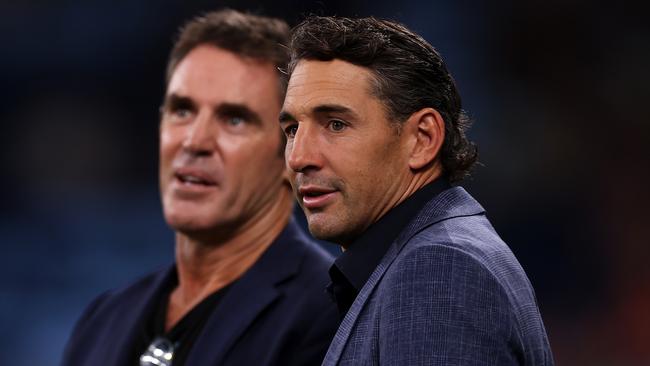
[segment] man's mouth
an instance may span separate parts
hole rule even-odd
[[[213,187],[217,185],[217,181],[213,174],[203,169],[200,169],[188,167],[182,167],[174,170],[174,177],[177,183],[179,183],[181,187],[192,189],[204,189]]]
[[[212,186],[216,184],[212,181],[208,179],[198,176],[190,174],[182,174],[176,173],[175,176],[181,183],[189,185],[195,184],[197,185]]]
[[[338,191],[335,189],[324,187],[307,186],[299,188],[298,192],[302,202],[303,206],[308,209],[315,209],[324,207],[332,201]]]

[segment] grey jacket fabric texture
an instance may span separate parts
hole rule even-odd
[[[444,191],[429,201],[395,240],[360,292],[340,325],[323,362],[324,366],[343,365],[553,365],[553,358],[545,329],[531,284],[520,264],[506,244],[502,241],[486,218],[484,208],[461,187],[454,187]]]

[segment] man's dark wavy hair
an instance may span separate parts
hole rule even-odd
[[[293,29],[290,44],[290,60],[287,72],[290,76],[300,59],[327,61],[338,59],[369,69],[374,76],[372,83],[372,93],[384,103],[388,117],[400,124],[415,112],[427,107],[432,107],[440,113],[445,122],[445,137],[441,150],[440,157],[444,172],[450,182],[457,182],[468,176],[478,157],[477,146],[466,138],[466,131],[472,123],[461,108],[461,99],[454,81],[436,50],[421,37],[397,22],[370,17],[357,19],[338,17],[310,16]]]

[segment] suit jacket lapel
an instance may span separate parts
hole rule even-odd
[[[239,337],[243,335],[254,319],[280,295],[275,285],[294,275],[298,270],[303,254],[302,247],[294,244],[296,236],[302,235],[293,220],[292,220],[282,233],[253,266],[238,280],[230,288],[215,311],[208,320],[199,338],[192,348],[187,360],[187,365],[210,364],[219,365],[223,363],[224,358]],[[211,359],[204,359],[208,354]]]
[[[105,355],[113,360],[108,359],[98,360],[99,364],[114,365],[125,365],[131,362],[133,346],[143,330],[142,321],[150,316],[153,309],[159,293],[164,285],[170,281],[170,276],[175,276],[175,266],[172,266],[167,269],[161,271],[155,275],[152,282],[139,293],[133,302],[126,302],[123,304],[126,308],[119,312],[119,319],[115,319],[113,323],[113,328],[109,337],[113,337],[117,338],[115,348],[108,352],[113,356]]]
[[[399,254],[409,239],[425,228],[436,223],[449,218],[483,213],[484,209],[461,187],[454,187],[444,191],[432,198],[400,234],[390,247],[361,290],[341,323],[324,359],[323,365],[336,365],[339,360],[356,322],[368,299],[388,268]]]
[[[272,303],[278,295],[277,291],[268,283],[260,284],[258,276],[248,276],[240,279],[227,293],[218,306],[218,310],[212,314],[187,359],[187,365],[202,364],[209,364],[220,365],[227,352],[262,310]],[[211,356],[210,360],[205,359],[206,355]]]

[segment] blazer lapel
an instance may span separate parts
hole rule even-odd
[[[155,275],[151,284],[144,288],[137,295],[133,302],[124,303],[125,309],[119,312],[119,319],[113,320],[113,326],[110,337],[117,337],[117,342],[114,349],[110,351],[111,356],[106,355],[111,359],[98,360],[99,364],[112,365],[125,365],[131,362],[133,346],[143,329],[141,322],[150,315],[160,292],[162,288],[170,279],[170,277],[175,275],[175,266],[171,266]]]
[[[335,335],[322,364],[328,366],[337,364],[360,314],[373,291],[387,270],[399,254],[409,239],[425,228],[446,219],[461,216],[481,214],[485,210],[461,187],[453,187],[442,192],[430,200],[400,234],[390,247],[361,290],[341,323]]]
[[[197,365],[208,364],[221,365],[227,353],[260,313],[266,308],[271,305],[280,294],[275,285],[293,275],[298,271],[303,252],[298,245],[294,245],[294,238],[301,234],[293,219],[277,239],[252,267],[239,279],[230,288],[215,311],[208,320],[199,338],[192,348],[186,363],[190,365]]]

